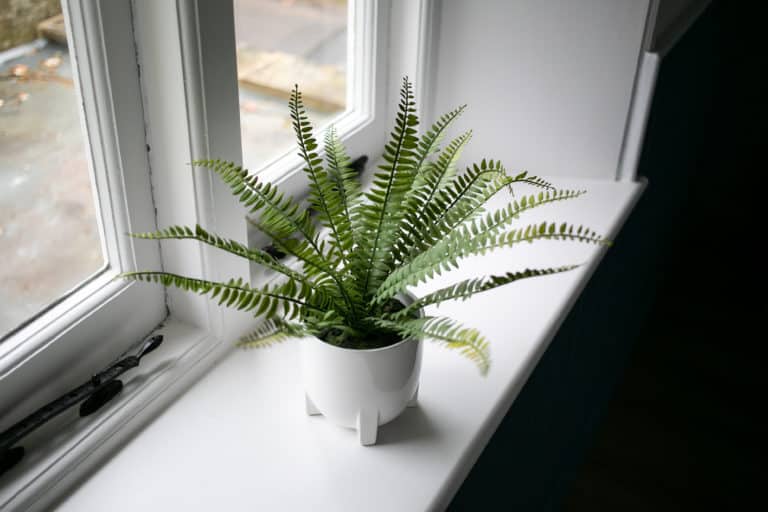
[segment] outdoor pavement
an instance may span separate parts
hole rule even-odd
[[[19,83],[3,80],[0,84],[0,98],[5,98],[5,104],[0,110],[0,337],[97,271],[103,264],[100,238],[96,218],[90,178],[74,88],[65,81],[27,82]],[[27,54],[0,65],[0,74],[15,65],[24,64],[33,69],[45,58],[62,55],[62,63],[58,70],[58,77],[72,77],[65,47],[50,45],[41,50]],[[20,94],[28,95],[25,102],[11,103]]]
[[[266,51],[278,51],[294,54],[319,65],[332,65],[346,70],[346,2],[331,0],[312,2],[289,2],[274,0],[235,0],[236,24],[236,47]],[[240,88],[241,131],[244,166],[250,169],[257,169],[274,158],[289,151],[295,142],[286,100],[270,97]],[[340,112],[325,112],[307,109],[315,128],[324,126]]]

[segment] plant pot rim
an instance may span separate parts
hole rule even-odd
[[[370,353],[392,349],[410,341],[418,342],[421,341],[419,338],[409,337],[387,346],[374,348],[361,349],[350,347],[343,347],[329,343],[313,335],[312,338],[330,347],[341,350],[364,353]],[[409,291],[405,291],[396,295],[395,297],[402,302],[406,307],[417,300],[414,294]],[[423,308],[419,308],[417,311],[418,318],[422,318],[424,314]]]
[[[407,342],[417,342],[422,341],[418,338],[410,337],[401,340],[393,344],[382,347],[361,349],[350,347],[343,347],[329,343],[315,336],[311,336],[310,338],[335,349],[351,352],[368,353],[393,349]]]

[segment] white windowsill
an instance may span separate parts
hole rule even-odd
[[[18,445],[25,447],[27,453],[18,465],[1,477],[0,484],[0,510],[43,510],[66,489],[91,470],[107,455],[154,417],[170,402],[187,388],[209,367],[203,362],[217,354],[224,347],[206,331],[168,318],[153,334],[160,333],[164,335],[163,344],[144,359],[138,368],[130,370],[118,378],[126,384],[122,392],[91,416],[79,418],[79,406],[70,408],[21,440]]]
[[[159,510],[326,510],[330,511],[387,510],[439,510],[445,508],[522,387],[599,262],[603,248],[569,243],[542,242],[484,256],[439,281],[443,285],[464,276],[582,262],[589,263],[571,273],[521,281],[466,301],[442,305],[437,312],[480,329],[491,342],[493,364],[488,378],[480,377],[472,364],[454,353],[427,343],[425,347],[418,408],[408,409],[400,418],[380,428],[378,445],[361,448],[353,431],[336,427],[323,418],[305,416],[297,342],[290,342],[268,350],[232,352],[91,476],[58,507],[63,511],[106,510],[114,511]],[[644,184],[558,179],[552,181],[562,188],[586,188],[590,192],[582,198],[545,207],[524,215],[518,225],[541,220],[581,222],[613,239],[640,195]]]

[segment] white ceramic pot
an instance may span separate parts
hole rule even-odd
[[[406,406],[416,406],[422,351],[422,340],[408,339],[384,348],[358,350],[335,346],[312,337],[302,340],[302,366],[305,390],[306,412],[310,415],[321,414],[337,425],[357,429],[360,445],[371,445],[376,443],[378,426],[393,420],[403,412]],[[402,300],[407,303],[412,302],[410,297]]]

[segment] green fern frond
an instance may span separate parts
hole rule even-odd
[[[230,239],[225,239],[209,232],[197,224],[194,229],[186,226],[173,226],[153,232],[131,233],[130,236],[138,239],[161,240],[171,239],[186,240],[194,240],[248,260],[295,280],[302,282],[309,286],[315,286],[318,295],[323,294],[323,284],[309,279],[306,275],[296,271],[281,263],[266,252],[255,248],[249,248],[238,242]]]
[[[566,272],[576,269],[580,265],[570,265],[555,268],[535,269],[529,269],[519,272],[511,272],[501,275],[493,275],[477,278],[467,279],[440,289],[419,298],[405,308],[389,316],[393,321],[409,317],[413,312],[430,305],[438,305],[443,302],[451,300],[465,300],[479,293],[487,291],[524,279]]]
[[[363,302],[356,289],[350,286],[336,268],[330,266],[327,260],[319,256],[315,248],[306,241],[293,238],[285,239],[274,238],[266,228],[255,223],[256,227],[261,230],[271,238],[275,247],[279,250],[298,259],[302,265],[302,270],[306,276],[314,281],[319,286],[332,282],[335,288],[331,290],[325,285],[322,289],[333,297],[337,306],[345,311],[353,318],[358,317],[357,306]],[[322,251],[324,246],[322,240],[319,247]]]
[[[454,178],[449,185],[435,195],[426,199],[422,209],[418,212],[419,216],[412,220],[410,231],[401,238],[399,248],[406,249],[397,253],[399,264],[408,261],[416,254],[425,250],[446,235],[456,223],[451,221],[462,215],[465,221],[469,216],[467,212],[478,212],[484,203],[490,199],[496,192],[511,183],[501,162],[483,160],[479,165],[475,164],[464,173]],[[499,185],[493,187],[494,182]]]
[[[316,151],[318,146],[302,100],[297,84],[292,91],[289,103],[290,116],[296,137],[299,150],[299,155],[306,163],[303,169],[309,180],[309,204],[317,211],[320,223],[329,229],[331,246],[335,249],[339,258],[346,267],[349,263],[348,259],[353,243],[351,235],[350,215],[346,209],[340,190],[335,187],[328,174],[322,166],[322,159]],[[335,158],[339,154],[331,153]]]
[[[307,328],[301,324],[290,323],[277,319],[265,320],[255,331],[239,338],[237,346],[243,348],[265,348],[292,338],[301,338],[310,334]]]
[[[463,105],[443,115],[431,126],[429,130],[420,137],[415,152],[415,165],[418,173],[423,172],[430,156],[439,151],[439,146],[442,142],[448,129],[451,125],[466,109],[466,105]]]
[[[539,177],[535,176],[529,176],[527,171],[519,174],[514,177],[515,183],[524,183],[536,187],[551,190],[555,190],[555,187],[549,182]]]
[[[323,311],[323,307],[313,304],[313,289],[291,280],[274,286],[266,286],[262,288],[252,288],[240,278],[236,279],[231,279],[225,282],[216,282],[188,277],[172,273],[157,271],[122,272],[118,277],[128,280],[151,282],[157,283],[167,287],[171,286],[184,290],[207,296],[212,299],[217,300],[218,304],[244,311],[253,312],[254,316],[274,317],[281,309],[285,319],[292,319],[298,317],[303,308]]]
[[[417,256],[410,262],[394,270],[384,282],[376,293],[374,300],[380,303],[413,285],[426,281],[454,268],[458,268],[458,260],[474,255],[481,255],[495,249],[514,246],[524,242],[532,242],[538,240],[566,240],[590,243],[606,243],[601,237],[591,230],[567,224],[548,223],[532,224],[520,229],[513,229],[507,232],[499,233],[483,221],[463,226],[448,237]]]
[[[328,178],[332,186],[329,191],[329,196],[333,197],[332,202],[338,201],[341,206],[341,213],[338,217],[339,248],[349,257],[357,243],[356,234],[359,230],[354,227],[352,221],[353,217],[352,213],[358,204],[362,195],[362,190],[355,171],[351,167],[351,161],[333,126],[327,129],[325,140],[325,148]]]
[[[317,245],[317,232],[308,211],[292,198],[286,196],[273,184],[260,181],[257,176],[251,174],[245,169],[232,162],[217,159],[213,160],[193,160],[192,165],[206,168],[217,174],[252,215],[261,211],[260,221],[277,237],[286,238],[298,233],[313,245]]]
[[[428,339],[432,340],[451,350],[455,350],[468,359],[476,364],[481,374],[486,375],[490,367],[490,352],[488,342],[477,329],[463,327],[457,322],[451,319],[440,317],[426,317],[417,319],[394,321],[382,319],[375,320],[380,327],[397,331],[404,337],[410,337]]]
[[[291,198],[287,197],[272,184],[259,182],[256,176],[249,175],[248,171],[232,162],[217,160],[198,160],[192,164],[213,170],[230,187],[232,191],[249,210],[251,214],[261,211],[258,226],[277,245],[310,266],[325,273],[335,281],[341,295],[347,303],[348,311],[354,315],[355,309],[354,305],[336,270],[340,262],[328,255],[323,241],[319,239],[317,232],[308,211]],[[302,242],[289,237],[298,232],[303,236]]]
[[[391,269],[388,263],[403,214],[401,206],[403,199],[410,189],[416,174],[415,150],[418,142],[416,128],[418,121],[411,83],[405,77],[401,90],[399,107],[390,141],[385,146],[382,157],[385,163],[379,166],[380,172],[375,173],[371,189],[365,195],[369,202],[360,204],[356,210],[356,222],[361,230],[355,265],[355,272],[360,278],[360,291],[362,296],[369,296],[386,277]]]
[[[266,252],[206,231],[201,227],[173,226],[153,232],[132,234],[136,238],[156,240],[193,240],[245,259],[281,274],[273,283],[254,288],[242,279],[215,282],[164,272],[131,272],[120,275],[127,280],[154,282],[203,295],[225,306],[247,311],[266,320],[254,333],[241,339],[240,346],[262,347],[293,337],[314,335],[331,344],[353,348],[388,345],[403,337],[427,337],[470,358],[486,374],[490,363],[487,341],[476,331],[445,318],[415,318],[419,309],[448,300],[460,300],[523,279],[569,271],[575,266],[528,270],[463,280],[423,296],[407,307],[395,300],[396,294],[458,266],[460,260],[499,248],[540,240],[565,240],[607,244],[593,231],[568,224],[542,223],[519,228],[510,226],[523,212],[552,202],[576,198],[583,192],[556,190],[548,181],[524,172],[511,176],[499,161],[486,159],[458,173],[458,159],[471,138],[471,130],[443,145],[449,127],[464,112],[464,105],[443,115],[420,137],[417,132],[418,122],[412,84],[405,78],[402,85],[394,127],[383,151],[383,163],[375,172],[371,189],[364,194],[347,152],[333,127],[325,133],[323,160],[299,90],[294,87],[288,104],[304,172],[309,179],[309,209],[274,185],[262,181],[232,161],[204,160],[192,162],[217,174],[249,212],[248,221],[264,233],[278,249],[295,258],[301,266],[279,261]],[[486,214],[487,203],[497,194],[518,184],[542,188],[538,194],[515,197],[501,209]],[[318,226],[310,216],[310,211],[318,212]]]
[[[404,217],[401,227],[401,232],[395,244],[393,252],[395,261],[400,261],[413,245],[414,241],[418,239],[418,232],[421,227],[429,223],[429,217],[431,212],[439,211],[441,197],[437,195],[455,175],[457,162],[463,149],[468,144],[473,132],[468,131],[455,139],[442,151],[436,163],[432,163],[422,170],[415,179],[411,190],[404,200]]]
[[[452,233],[461,226],[484,212],[484,205],[504,188],[520,182],[517,177],[512,178],[502,174],[493,175],[480,173],[475,180],[470,181],[466,188],[454,189],[451,202],[445,205],[443,210],[433,214],[429,223],[422,225],[421,229],[411,242],[409,254],[401,260],[401,264],[407,263],[416,255],[425,251]],[[561,189],[542,191],[537,194],[526,195],[509,203],[504,207],[487,215],[484,221],[485,230],[498,230],[519,218],[521,213],[551,203],[573,199],[583,195],[586,191]]]

